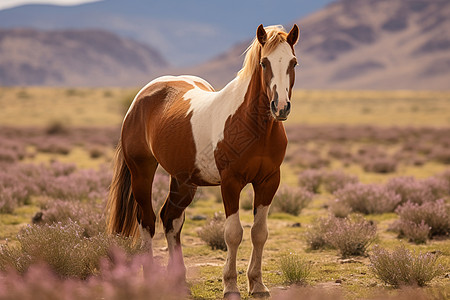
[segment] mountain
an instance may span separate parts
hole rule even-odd
[[[70,30],[48,31],[29,29],[0,29],[0,85],[30,85],[108,86],[113,85],[124,86],[135,85],[146,82],[150,79],[161,69],[168,67],[167,63],[157,51],[144,44],[128,39],[123,38],[109,32],[98,30]]]
[[[295,49],[301,65],[297,71],[296,88],[321,89],[321,88],[336,89],[450,89],[450,0],[340,0],[309,16],[296,21],[301,30],[300,40]],[[242,63],[243,53],[250,41],[250,39],[217,57],[194,68],[177,70],[180,73],[192,73],[202,76],[217,86],[222,86],[234,77]],[[288,25],[287,30],[292,26]]]
[[[32,84],[37,85],[141,85],[160,74],[195,74],[207,79],[218,89],[233,78],[242,65],[243,53],[260,22],[266,25],[283,14],[294,20],[305,12],[300,7],[312,8],[304,3],[326,3],[331,0],[309,1],[287,0],[280,2],[263,0],[256,3],[252,1],[214,1],[194,0],[190,1],[160,0],[151,1],[137,0],[107,0],[73,7],[62,7],[47,5],[31,5],[0,11],[0,34],[0,85]],[[300,64],[297,73],[296,88],[319,89],[426,89],[450,90],[450,0],[338,0],[318,11],[296,21],[301,30],[300,41],[295,48]],[[191,67],[180,68],[180,61],[194,62],[200,59],[208,61]],[[16,26],[29,26],[46,29],[6,29]],[[101,30],[85,29],[92,27],[106,28]],[[213,53],[218,53],[214,59],[207,59]],[[286,30],[292,26],[286,21]]]
[[[162,53],[170,64],[176,66],[187,66],[197,64],[213,57],[227,50],[234,44],[247,39],[253,35],[255,28],[261,23],[268,24],[280,24],[288,22],[319,9],[333,0],[281,0],[277,1],[269,0],[247,1],[236,0],[218,1],[192,0],[187,1],[183,0],[105,0],[97,2],[67,7],[52,5],[27,5],[0,11],[0,28],[31,28],[48,30],[75,29],[89,29],[96,28],[113,32],[124,37],[128,37],[148,45]]]

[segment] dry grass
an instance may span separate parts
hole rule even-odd
[[[138,89],[102,88],[93,89],[87,88],[78,88],[74,89],[60,88],[32,87],[21,88],[11,87],[0,87],[0,94],[0,125],[22,126],[45,126],[48,124],[61,124],[64,126],[107,126],[120,124],[124,112],[122,104],[123,99],[129,97],[130,93],[134,93]]]
[[[307,280],[311,273],[311,263],[304,260],[300,255],[293,253],[288,253],[281,257],[280,262],[281,271],[284,278],[287,283],[304,284],[308,281]]]
[[[404,91],[310,91],[296,90],[293,96],[292,111],[288,123],[294,123],[298,122],[310,124],[377,124],[383,126],[433,126],[438,127],[450,125],[450,92]]]
[[[315,219],[327,216],[328,211],[325,206],[332,197],[325,188],[321,188],[308,206],[303,209],[298,217],[279,212],[271,214],[268,219],[269,237],[264,251],[263,270],[263,280],[272,291],[285,284],[280,267],[280,254],[290,249],[307,261],[312,261],[307,293],[314,295],[318,291],[326,291],[329,286],[345,299],[362,299],[378,293],[391,296],[396,293],[384,287],[369,269],[370,262],[368,257],[357,257],[343,263],[336,249],[309,250],[305,237],[308,227],[315,224]],[[321,91],[295,91],[292,114],[286,126],[300,122],[308,124],[368,124],[386,126],[432,126],[437,127],[450,125],[450,93],[432,92],[343,92]],[[0,88],[0,125],[47,127],[63,119],[63,126],[75,125],[80,126],[118,126],[122,120],[124,99],[137,89],[96,89]],[[207,195],[186,209],[186,221],[182,233],[183,251],[187,268],[187,278],[193,299],[216,299],[222,296],[222,268],[227,254],[222,251],[212,250],[196,233],[207,221],[190,219],[194,215],[203,215],[211,218],[218,211],[223,211],[223,204]],[[425,178],[438,174],[449,167],[437,161],[425,162],[422,166],[400,164],[395,172],[390,174],[367,173],[358,165],[343,166],[333,158],[326,170],[342,169],[346,174],[357,176],[362,183],[386,183],[389,178],[401,176],[413,176]],[[15,236],[26,224],[31,222],[31,217],[39,210],[37,198],[31,198],[31,204],[19,207],[11,214],[1,214],[0,219],[0,243],[5,244],[8,237],[10,246],[20,245]],[[110,161],[112,150],[99,158],[92,158],[90,150],[77,145],[68,155],[40,153],[25,158],[24,162],[37,163],[55,160],[66,162],[76,162],[78,168],[98,168],[99,162]],[[246,272],[252,248],[250,230],[253,220],[252,210],[240,210],[240,216],[244,231],[243,240],[238,253],[237,267],[238,271],[238,285],[243,293],[247,288]],[[377,215],[368,215],[367,219],[375,221],[377,228],[378,244],[391,251],[408,240],[398,240],[397,235],[386,230],[399,217],[393,213],[384,213]],[[442,263],[446,266],[446,273],[450,273],[450,240],[434,239],[423,245],[406,244],[407,249],[441,253]],[[153,242],[154,254],[158,261],[165,265],[168,257],[167,246],[162,229],[158,228]],[[432,295],[433,291],[439,290],[444,295],[450,295],[448,280],[443,274],[428,283],[429,287],[420,289],[421,295]],[[284,164],[282,168],[282,182],[293,186],[297,186],[300,169]],[[352,149],[360,148],[361,142],[345,145]],[[328,147],[322,147],[323,152],[328,152]],[[399,150],[392,146],[389,151]],[[35,151],[27,148],[27,153]],[[292,287],[292,295],[297,295]],[[248,296],[242,293],[245,300]],[[368,253],[372,251],[369,246]]]
[[[295,90],[292,99],[293,103],[291,115],[287,124],[291,124],[300,122],[310,124],[379,124],[383,126],[431,126],[438,127],[450,125],[450,92],[404,91],[311,91]],[[87,124],[101,126],[116,125],[120,124],[124,111],[124,103],[129,103],[129,99],[139,88],[100,88],[96,89],[82,88],[73,89],[37,87],[15,88],[0,87],[0,125],[18,125],[23,126],[36,125],[45,126],[49,121],[56,122],[61,121],[75,126]]]

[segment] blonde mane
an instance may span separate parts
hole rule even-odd
[[[257,38],[255,37],[250,45],[244,53],[246,53],[242,69],[238,73],[239,78],[246,78],[251,76],[255,70],[259,65],[261,57],[268,55],[273,52],[278,45],[286,41],[287,35],[282,25],[276,25],[274,26],[269,26],[264,28],[267,34],[267,42],[262,46],[259,42]]]

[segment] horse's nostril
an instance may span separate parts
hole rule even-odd
[[[270,104],[271,111],[274,113],[278,112],[277,111],[277,110],[276,106],[275,101],[272,100]]]
[[[291,105],[290,101],[288,101],[285,109],[288,114],[290,111]]]

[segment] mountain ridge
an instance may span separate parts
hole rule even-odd
[[[37,85],[60,86],[64,85],[77,86],[101,86],[114,85],[123,86],[134,85],[139,81],[144,82],[153,76],[162,68],[167,68],[168,64],[158,52],[148,46],[138,42],[120,37],[110,32],[99,30],[64,30],[48,31],[25,28],[18,28],[14,29],[0,29],[0,85]]]
[[[450,90],[450,26],[450,2],[439,0],[339,0],[308,16],[295,21],[300,27],[300,40],[295,49],[300,65],[297,71],[296,88],[311,89],[405,89]],[[101,30],[79,29],[44,31],[34,29],[26,35],[14,29],[0,29],[0,85],[84,85],[91,86],[100,85],[139,86],[159,75],[170,74],[191,74],[201,76],[210,82],[218,89],[234,78],[241,67],[245,50],[252,40],[247,39],[222,52],[214,58],[191,67],[175,68],[171,56],[168,63],[157,50],[140,42]],[[211,33],[211,44],[222,36]],[[7,32],[15,32],[18,37],[8,36]],[[85,37],[74,38],[77,33]],[[158,42],[155,38],[150,44]]]
[[[6,28],[25,27],[48,30],[52,30],[64,28],[81,29],[97,28],[110,31],[127,38],[131,38],[146,44],[164,54],[165,58],[173,65],[182,66],[194,65],[219,54],[234,44],[247,39],[253,34],[254,27],[260,23],[271,24],[284,23],[316,10],[333,0],[283,0],[274,2],[269,0],[249,1],[231,0],[227,1],[181,0],[156,0],[152,1],[142,0],[105,0],[97,2],[68,7],[49,5],[27,5],[6,10],[0,12],[0,27]]]
[[[300,28],[300,40],[295,48],[300,64],[297,73],[296,88],[316,89],[427,89],[450,90],[450,32],[450,2],[437,0],[422,1],[357,0],[341,0],[328,5],[324,9],[296,21]],[[220,57],[192,68],[175,71],[179,73],[192,73],[210,80],[214,85],[221,86],[233,78],[241,66],[243,58],[242,54],[250,40],[223,53]],[[286,25],[286,31],[291,28]]]

